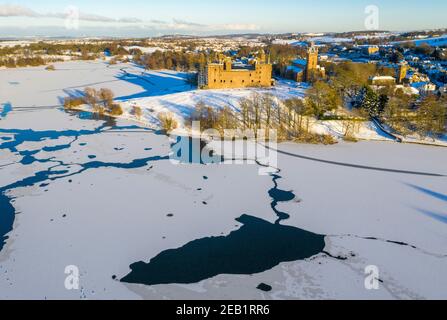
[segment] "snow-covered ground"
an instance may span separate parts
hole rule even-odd
[[[125,111],[121,118],[134,121],[155,128],[159,127],[158,114],[167,112],[173,114],[180,126],[183,127],[186,119],[190,116],[196,105],[201,101],[215,108],[221,108],[228,106],[235,110],[239,109],[240,99],[249,97],[255,93],[267,93],[272,95],[280,101],[288,98],[297,97],[303,98],[308,87],[304,84],[286,80],[278,81],[276,86],[272,88],[255,88],[216,90],[198,90],[190,86],[186,81],[188,77],[187,73],[166,70],[160,71],[147,71],[136,65],[127,63],[111,65],[103,61],[74,61],[55,64],[56,71],[46,71],[44,67],[13,69],[4,70],[0,74],[0,80],[7,85],[0,89],[8,91],[8,95],[4,91],[5,102],[1,102],[0,107],[11,104],[16,112],[30,106],[39,106],[43,108],[56,108],[60,106],[64,98],[68,96],[81,96],[85,87],[102,88],[110,88],[115,94],[115,100],[119,102]],[[391,141],[390,137],[385,134],[371,122],[359,123],[355,133],[356,138],[363,140]],[[344,134],[342,121],[311,121],[311,131],[322,134],[330,134],[337,138],[342,138]],[[132,113],[134,106],[142,107],[143,116],[137,119]],[[35,76],[45,80],[36,84]],[[436,144],[447,144],[439,139]],[[408,142],[424,142],[413,139]],[[23,95],[23,91],[31,94]],[[89,110],[88,106],[82,109]]]
[[[125,46],[127,47],[123,47],[128,51],[137,49],[141,51],[141,52],[145,54],[149,54],[153,53],[157,51],[165,51],[165,49],[158,47],[150,47],[132,46]]]
[[[180,73],[151,72],[142,83],[136,67],[119,65],[110,67],[101,62],[70,62],[56,65],[57,71],[50,72],[37,68],[0,71],[0,104],[13,107],[0,121],[0,189],[15,211],[12,228],[0,253],[0,298],[56,299],[183,299],[312,299],[333,298],[372,299],[447,298],[447,268],[446,149],[384,142],[339,143],[333,146],[317,146],[286,143],[278,145],[278,181],[267,175],[261,175],[257,164],[221,164],[217,165],[179,164],[165,158],[171,151],[169,138],[125,120],[110,121],[94,120],[82,114],[68,114],[59,108],[61,98],[89,86],[111,88],[122,102],[128,99],[148,109],[160,110],[166,108],[180,115],[184,109],[189,109],[200,99],[217,106],[236,103],[237,97],[250,94],[252,90],[194,91],[186,86]],[[231,232],[242,230],[242,223],[235,220],[245,214],[273,223],[278,219],[271,205],[275,193],[287,194],[290,189],[296,197],[290,201],[280,201],[275,208],[291,216],[280,224],[326,236],[324,251],[310,258],[282,263],[268,270],[250,275],[221,274],[194,284],[170,284],[149,286],[123,283],[118,280],[129,274],[131,264],[140,261],[148,262],[165,250],[182,247],[194,240],[210,237],[229,237]],[[80,290],[67,290],[64,285],[66,266],[75,265],[80,269]],[[371,265],[379,267],[380,290],[365,290],[365,268]],[[300,94],[300,89],[283,84],[270,91],[277,95]],[[5,212],[10,209],[0,196],[0,222],[6,225]],[[261,282],[272,286],[272,291],[265,292],[255,289]],[[290,248],[306,247],[305,242],[292,242]],[[219,152],[219,146],[214,142],[213,147]],[[266,254],[261,260],[272,258]]]
[[[423,39],[419,39],[407,41],[394,42],[391,44],[399,44],[407,42],[413,42],[416,44],[415,45],[419,46],[423,44],[427,44],[431,46],[436,47],[445,46],[447,43],[447,34],[438,37],[434,37]]]

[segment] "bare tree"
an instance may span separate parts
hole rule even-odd
[[[97,91],[93,88],[88,87],[84,89],[84,94],[86,103],[93,107],[91,108],[96,108],[98,102],[98,98]]]
[[[100,99],[104,106],[104,108],[108,108],[112,105],[114,97],[114,93],[109,89],[105,88],[101,88],[98,94],[99,99]]]
[[[160,122],[161,126],[166,133],[168,133],[173,130],[174,130],[178,127],[178,123],[174,117],[171,113],[162,113],[158,115],[158,118]]]
[[[222,137],[224,136],[225,130],[233,129],[237,129],[238,125],[236,116],[231,108],[227,106],[224,107],[224,108],[219,111],[217,117],[217,121],[214,127],[216,129],[219,131]]]
[[[133,114],[137,119],[141,119],[143,113],[141,107],[137,106],[134,106],[133,109]]]
[[[252,105],[254,116],[254,126],[255,130],[257,130],[261,128],[261,116],[262,108],[261,97],[258,93],[254,93],[252,99]]]
[[[245,98],[242,98],[240,102],[241,116],[242,114],[242,121],[243,129],[250,129],[251,127],[251,122],[250,113],[251,105],[249,100]]]

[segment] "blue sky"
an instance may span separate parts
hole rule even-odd
[[[379,9],[379,28],[395,31],[440,28],[446,27],[447,0],[406,1],[400,0],[389,1],[381,0],[340,0],[336,1],[324,0],[317,1],[287,0],[225,0],[221,1],[207,0],[159,0],[155,1],[131,0],[103,0],[89,1],[85,0],[59,1],[41,0],[37,1],[24,0],[20,1],[0,2],[0,36],[15,35],[96,35],[127,36],[148,36],[172,33],[195,34],[213,34],[255,32],[319,32],[365,30],[365,8],[369,5],[376,5]],[[79,9],[81,19],[76,28],[67,28],[64,17],[68,6],[74,6]]]

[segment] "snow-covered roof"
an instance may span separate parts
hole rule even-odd
[[[395,78],[391,76],[376,76],[372,78],[372,80],[376,80],[377,81],[382,80],[386,81],[384,80],[391,80],[389,81],[395,80]]]
[[[400,85],[396,85],[395,89],[401,89],[405,94],[414,95],[419,95],[419,90],[413,87],[409,86]]]
[[[286,69],[286,71],[290,71],[292,72],[299,73],[303,71],[303,69],[299,67],[295,66],[287,66]]]
[[[279,44],[295,46],[307,46],[307,43],[299,40],[286,40],[278,39],[273,41],[273,44]]]
[[[306,66],[307,64],[307,60],[303,59],[296,59],[292,61],[293,64],[299,66]]]
[[[351,38],[339,38],[328,36],[324,36],[326,37],[315,37],[307,40],[316,43],[339,43],[347,42],[351,42],[355,41]]]
[[[433,90],[435,89],[435,85],[429,82],[416,82],[411,84],[412,87],[420,90],[422,89]]]

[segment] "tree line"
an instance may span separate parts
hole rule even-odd
[[[364,87],[361,93],[361,98],[356,108],[360,109],[367,115],[381,120],[393,129],[397,133],[405,136],[417,134],[422,138],[429,137],[434,138],[444,135],[447,131],[446,127],[447,123],[447,97],[434,94],[430,94],[420,97],[413,96],[403,93],[402,91],[384,87],[377,91],[373,90],[369,87]]]
[[[363,64],[348,62],[339,64],[325,64],[327,71],[328,79],[316,81],[311,88],[307,90],[306,105],[311,108],[313,116],[321,120],[327,119],[327,113],[339,109],[343,109],[349,111],[353,119],[360,118],[366,119],[376,118],[392,128],[395,132],[404,136],[417,134],[421,137],[435,137],[446,134],[447,100],[445,96],[430,94],[421,97],[407,94],[402,89],[398,89],[394,86],[385,86],[376,88],[369,85],[369,78],[377,74],[388,75],[394,75],[394,69],[380,67],[374,64]],[[345,125],[350,126],[347,117]]]
[[[238,111],[229,106],[218,109],[211,107],[202,101],[197,104],[189,120],[191,121],[200,121],[201,130],[214,129],[218,131],[221,137],[225,137],[225,130],[238,130],[242,133],[247,132],[252,132],[256,138],[259,132],[265,132],[265,139],[268,139],[272,130],[275,130],[279,140],[289,140],[313,143],[318,143],[331,144],[336,142],[331,136],[315,134],[311,132],[310,120],[315,116],[315,110],[309,103],[309,101],[298,98],[293,98],[282,101],[270,94],[253,93],[251,96],[241,99]]]
[[[21,57],[11,58],[13,57],[7,58],[0,58],[0,67],[13,68],[19,67],[36,66],[46,65],[49,62],[53,62],[60,61],[60,59],[44,59],[41,57],[37,56],[35,57]]]
[[[39,41],[41,42],[31,43],[25,46],[16,45],[16,46],[0,48],[0,57],[10,55],[25,54],[40,53],[48,55],[63,55],[69,52],[79,53],[86,52],[93,54],[98,54],[108,51],[111,55],[130,54],[123,46],[129,45],[125,41],[95,42],[78,42],[58,43],[54,43]]]
[[[39,42],[35,43],[32,43],[26,46],[18,46],[0,48],[0,67],[14,68],[18,67],[35,66],[40,66],[52,62],[62,61],[62,59],[54,58],[44,58],[43,55],[48,56],[52,56],[73,55],[81,60],[94,60],[100,57],[100,53],[107,53],[113,56],[127,55],[131,54],[122,46],[126,43],[116,42],[80,43],[56,43]]]
[[[208,56],[206,53],[202,52],[198,53],[194,53],[185,51],[162,51],[158,50],[153,53],[145,55],[138,55],[134,56],[134,59],[148,69],[158,70],[163,69],[182,71],[198,71],[205,67],[207,62]]]

